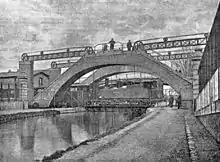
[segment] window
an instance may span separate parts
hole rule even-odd
[[[43,78],[41,76],[39,79],[39,86],[42,86],[43,84]]]

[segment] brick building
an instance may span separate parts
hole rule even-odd
[[[34,95],[36,95],[40,90],[41,92],[44,88],[48,87],[51,82],[61,74],[61,69],[47,69],[45,70],[35,70],[33,75],[33,79]]]
[[[4,72],[0,73],[0,110],[8,109],[12,108],[13,109],[21,109],[20,107],[25,108],[23,107],[27,108],[28,98],[28,81],[27,74],[23,72],[16,71],[12,72],[13,71],[7,71],[9,72]],[[60,75],[61,71],[60,69],[48,69],[46,70],[38,70],[34,71],[33,78],[33,83],[34,91],[35,95],[40,91],[45,88],[56,78]],[[24,103],[25,101],[25,105],[24,107]]]
[[[21,90],[23,86],[23,79],[26,78],[24,73],[22,74],[18,72],[13,72],[9,71],[9,72],[0,73],[0,100],[3,101],[17,101],[22,99],[21,96],[22,96],[21,93],[22,92]]]

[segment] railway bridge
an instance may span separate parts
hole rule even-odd
[[[159,62],[150,56],[146,55],[145,51],[141,50],[135,51],[126,51],[128,52],[120,51],[110,51],[104,55],[102,55],[99,53],[95,56],[89,56],[83,57],[77,62],[73,65],[65,72],[61,75],[46,89],[41,94],[34,97],[33,103],[38,103],[40,107],[49,107],[52,102],[54,96],[61,90],[69,87],[77,80],[82,76],[91,71],[101,68],[111,66],[119,66],[117,65],[124,66],[124,65],[137,66],[143,68],[147,70],[153,74],[161,77],[161,79],[165,81],[171,85],[176,91],[181,93],[185,102],[191,102],[192,98],[192,84],[181,76],[173,71],[171,68],[164,64]]]
[[[192,82],[185,78],[168,66],[160,61],[169,60],[187,59],[196,56],[195,51],[191,51],[187,53],[179,52],[181,48],[194,46],[195,47],[199,46],[200,47],[206,44],[207,37],[206,34],[198,35],[188,38],[188,35],[176,37],[171,37],[161,40],[147,40],[136,41],[133,47],[133,51],[128,51],[122,43],[119,48],[115,50],[103,51],[102,50],[90,47],[77,47],[60,49],[58,50],[38,51],[34,53],[24,53],[22,56],[22,61],[19,62],[19,70],[25,72],[28,76],[28,91],[29,103],[30,105],[37,104],[41,107],[49,107],[51,104],[55,95],[71,86],[74,82],[84,75],[94,70],[98,70],[120,66],[126,66],[137,67],[138,71],[143,71],[161,78],[165,82],[172,86],[176,91],[182,95],[183,104],[188,108],[192,106],[193,94],[193,86]],[[76,57],[80,58],[74,63],[68,62],[69,69],[62,74],[57,78],[41,93],[33,97],[32,86],[33,65],[34,61],[47,60],[66,58],[70,58],[72,57]],[[152,53],[162,53],[156,50],[163,50],[169,54],[155,55]],[[60,65],[53,62],[51,66],[55,68]],[[117,73],[115,69],[109,71],[110,74],[112,72]],[[100,77],[106,75],[106,73],[102,72]],[[173,50],[172,52],[164,50],[165,49]]]

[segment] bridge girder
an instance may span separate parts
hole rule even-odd
[[[182,47],[197,46],[206,45],[208,33],[200,33],[198,34],[185,35],[175,36],[169,36],[165,38],[156,38],[143,40],[139,40],[134,43],[134,50],[140,49],[145,50],[150,50],[167,49],[178,48]],[[35,61],[46,60],[57,59],[68,58],[81,57],[85,55],[86,54],[91,55],[95,54],[96,50],[94,46],[94,48],[90,46],[87,46],[83,47],[74,47],[58,49],[50,50],[39,51],[29,52],[23,53],[21,59],[24,61]],[[185,58],[188,56],[184,55],[181,55],[177,54],[177,55],[169,59]],[[127,51],[127,49],[123,42],[122,44],[121,42],[121,47],[118,48],[123,51]],[[167,60],[169,58],[164,56],[163,60]],[[161,60],[161,57],[157,57],[156,59]],[[102,46],[104,44],[98,44]]]

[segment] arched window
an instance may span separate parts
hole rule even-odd
[[[43,78],[41,76],[39,79],[39,86],[42,86],[43,84]]]

